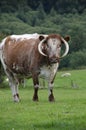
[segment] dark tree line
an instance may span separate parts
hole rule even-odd
[[[42,4],[44,9],[46,13],[50,13],[50,11],[53,7],[54,8],[56,12],[63,14],[63,13],[67,13],[71,12],[72,13],[77,11],[77,12],[81,14],[82,13],[86,10],[86,0],[3,0],[1,1],[0,2],[0,11],[3,12],[14,12],[20,10],[18,9],[29,10],[27,9],[37,10],[38,6],[41,4]]]

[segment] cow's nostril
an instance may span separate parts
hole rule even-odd
[[[50,61],[51,63],[55,63],[59,62],[59,58],[51,58]]]

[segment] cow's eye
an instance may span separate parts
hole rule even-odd
[[[46,45],[45,48],[46,49],[49,47]]]
[[[42,49],[45,47],[41,46]]]
[[[45,49],[48,49],[49,48],[48,45],[45,45]]]
[[[57,48],[60,48],[61,46],[62,45],[57,45]]]

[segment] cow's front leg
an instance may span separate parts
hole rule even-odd
[[[52,83],[47,84],[49,85],[49,101],[51,102],[55,101],[53,93],[53,88],[54,84]]]
[[[49,80],[48,84],[49,90],[49,101],[51,102],[55,101],[54,97],[53,92],[54,81],[56,74],[59,64],[60,63],[57,63],[53,65],[50,71],[50,76],[48,82]]]
[[[34,89],[33,101],[38,101],[38,93],[39,85],[38,76],[36,75],[33,76]]]
[[[33,101],[38,101],[38,86],[37,88],[38,85],[34,87],[34,90]]]

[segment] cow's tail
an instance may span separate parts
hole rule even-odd
[[[2,49],[1,42],[0,45],[0,62],[1,60]]]
[[[5,43],[5,42],[7,38],[5,38],[1,41],[0,46],[0,50],[2,48]]]
[[[2,54],[4,43],[5,45],[6,38],[4,38],[0,44],[0,62],[1,60]]]
[[[3,65],[3,47],[5,43],[6,38],[4,39],[0,42],[0,77],[2,83],[3,81],[3,79],[2,76],[3,78],[2,73],[2,69],[4,66]],[[2,66],[3,66],[3,67],[2,67]]]

